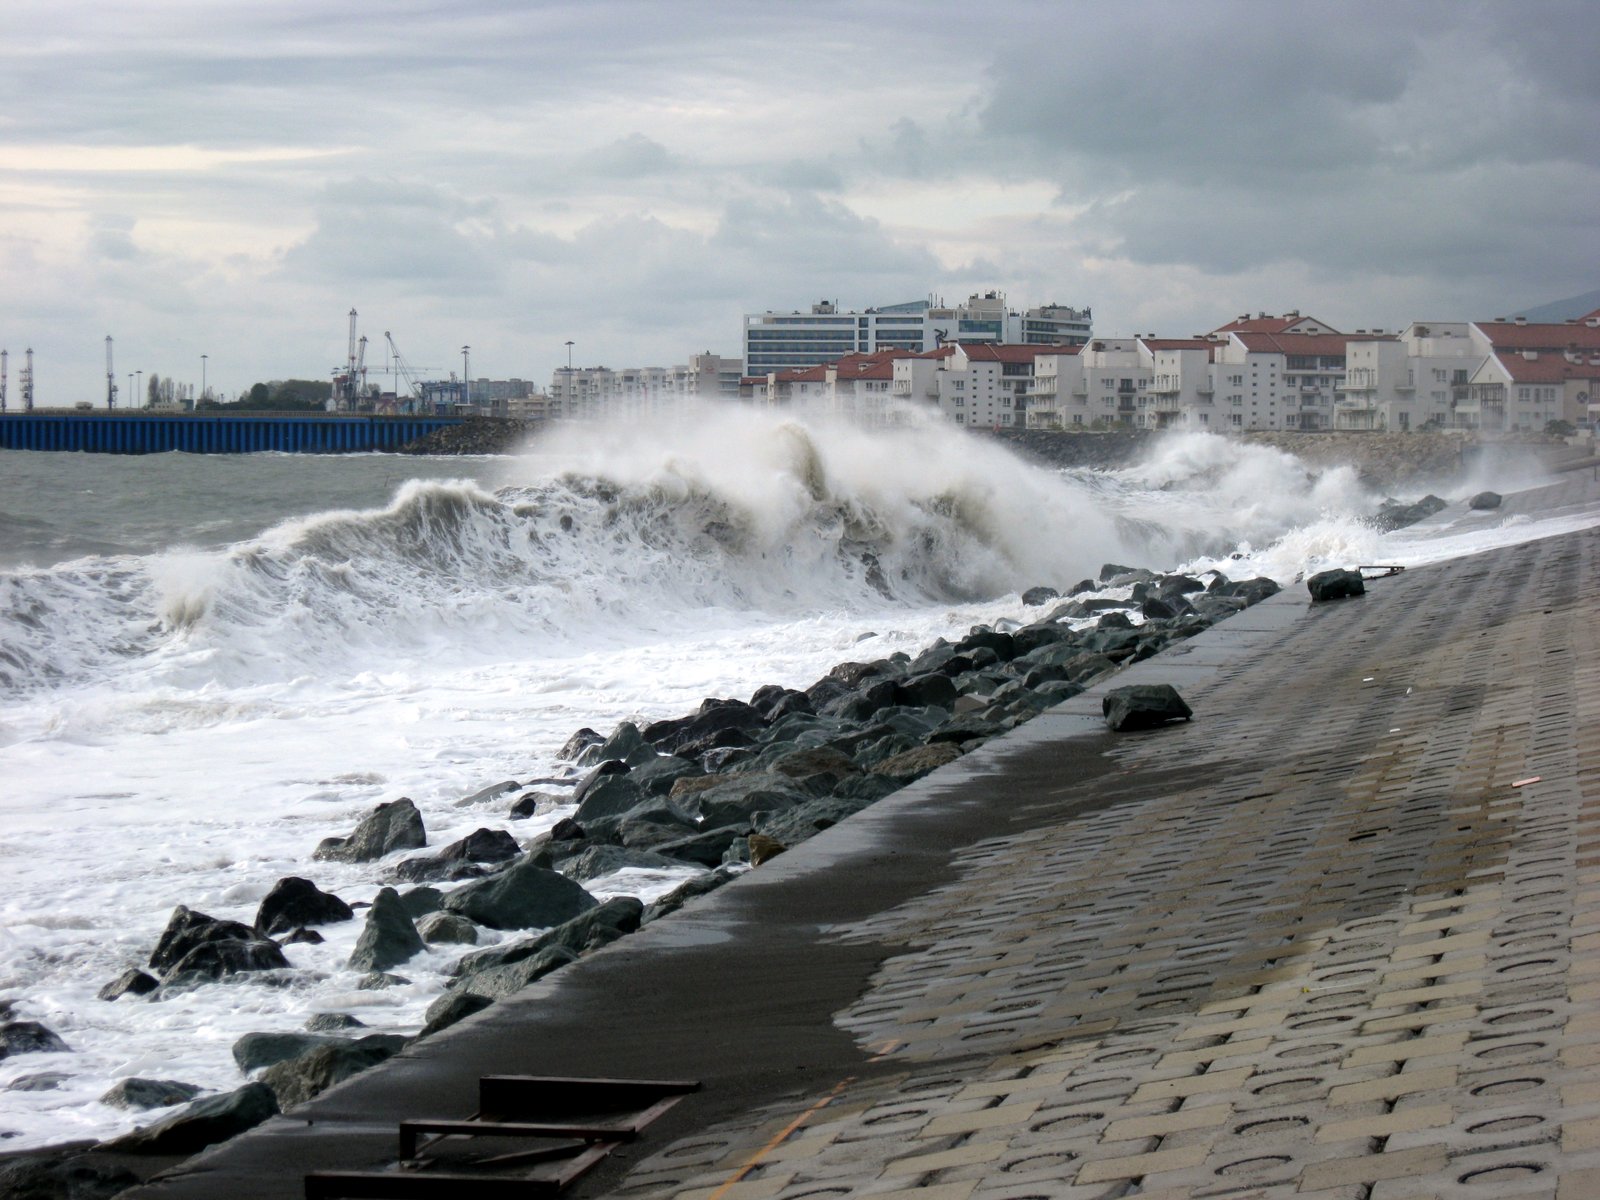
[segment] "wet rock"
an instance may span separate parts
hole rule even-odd
[[[714,868],[720,864],[729,846],[743,831],[734,827],[723,827],[657,844],[653,848],[656,853],[691,864]]]
[[[1190,720],[1193,712],[1173,687],[1165,684],[1127,686],[1108,691],[1102,701],[1102,711],[1107,724],[1115,731],[1130,731],[1154,728],[1173,720]]]
[[[1502,505],[1503,498],[1500,494],[1492,491],[1483,491],[1470,498],[1468,505],[1470,509],[1481,511],[1498,509]]]
[[[280,1108],[287,1109],[311,1099],[332,1086],[388,1059],[404,1047],[408,1039],[399,1035],[373,1034],[351,1041],[339,1041],[317,1047],[298,1057],[277,1063],[264,1072],[260,1082],[270,1089]]]
[[[1250,579],[1235,581],[1222,580],[1215,591],[1218,595],[1242,598],[1249,607],[1281,591],[1281,587],[1276,581],[1266,577],[1255,577]]]
[[[618,846],[601,845],[588,847],[576,855],[559,862],[560,872],[570,878],[581,882],[603,877],[624,869],[669,870],[683,867],[682,862],[655,851],[634,849]]]
[[[622,722],[607,739],[585,757],[585,762],[603,763],[614,760],[618,761],[625,760],[633,752],[646,744],[637,726],[631,722]]]
[[[430,1036],[492,1005],[494,1001],[490,998],[466,991],[451,991],[438,998],[426,1009],[424,1025],[416,1036],[420,1039]]]
[[[339,1012],[327,1012],[312,1015],[305,1023],[304,1028],[309,1033],[335,1033],[356,1028],[365,1028],[366,1024],[351,1014]]]
[[[455,802],[455,807],[469,807],[489,802],[511,792],[518,790],[522,785],[516,780],[507,780],[487,786]]]
[[[957,744],[947,740],[917,747],[892,756],[871,767],[872,774],[906,782],[919,778],[942,766],[959,758],[962,753]]]
[[[77,1147],[65,1150],[48,1150],[0,1158],[0,1195],[12,1200],[108,1200],[141,1183],[137,1175],[96,1155],[82,1153]]]
[[[577,953],[562,945],[551,945],[543,948],[531,957],[506,965],[474,973],[459,982],[459,990],[463,993],[477,995],[492,1001],[513,994],[546,975],[574,961],[579,957]]]
[[[466,878],[480,877],[487,872],[475,864],[507,862],[521,854],[521,848],[514,837],[504,831],[480,827],[466,837],[448,845],[436,855],[405,860],[396,867],[393,874],[396,879],[407,882],[455,881]]]
[[[556,756],[559,761],[571,762],[578,760],[583,753],[590,748],[603,744],[605,738],[592,728],[584,727],[576,731],[559,750]]]
[[[354,914],[350,906],[337,896],[320,890],[312,881],[298,877],[286,877],[279,880],[258,907],[253,928],[262,936],[269,937],[295,929],[330,924],[352,919]]]
[[[1046,586],[1037,586],[1028,589],[1021,594],[1021,601],[1023,605],[1031,607],[1039,606],[1058,598],[1060,594],[1056,589]]]
[[[227,940],[246,942],[256,939],[257,935],[253,928],[238,922],[221,920],[179,904],[175,908],[152,953],[148,966],[163,976],[168,975],[186,955],[206,943]]]
[[[614,897],[575,918],[541,934],[468,954],[455,964],[451,972],[458,980],[527,960],[551,947],[561,947],[575,954],[593,950],[637,929],[643,912],[642,903],[631,897]]]
[[[378,971],[373,971],[361,977],[357,982],[356,986],[358,990],[370,991],[385,990],[392,987],[410,985],[412,981],[406,977],[390,973]]]
[[[517,797],[508,811],[508,816],[513,819],[523,819],[544,814],[572,802],[569,796],[551,792],[539,791],[528,791]]]
[[[353,969],[369,971],[385,971],[407,961],[426,947],[398,893],[392,888],[384,888],[377,895],[368,914],[366,923],[347,964]]]
[[[1306,581],[1308,590],[1313,601],[1325,601],[1362,596],[1365,591],[1364,580],[1358,570],[1332,569],[1312,575]]]
[[[444,908],[489,928],[505,930],[559,925],[596,906],[597,901],[578,884],[551,870],[520,861],[500,875],[466,885],[445,898]]]
[[[715,890],[741,873],[737,868],[720,867],[691,879],[655,901],[643,911],[641,923],[645,924],[676,911],[692,900]]]
[[[417,932],[426,944],[476,945],[478,938],[478,929],[472,922],[459,915],[439,912],[430,914],[417,924]]]
[[[587,835],[583,825],[571,818],[563,818],[550,829],[548,836],[552,843],[575,841],[583,840]]]
[[[693,745],[732,730],[747,733],[762,726],[765,720],[759,710],[738,700],[706,700],[694,716],[652,723],[642,731],[644,739],[664,753],[691,755]]]
[[[322,944],[325,940],[322,934],[313,929],[297,928],[282,939],[282,945],[302,944]]]
[[[37,1072],[17,1077],[7,1084],[4,1090],[20,1092],[38,1092],[56,1090],[72,1076],[64,1072]]]
[[[215,980],[232,974],[288,968],[289,964],[278,944],[274,941],[252,937],[248,939],[227,938],[205,942],[188,951],[167,973],[166,982],[177,985],[182,981]]]
[[[381,804],[361,822],[347,838],[335,837],[323,840],[312,854],[315,859],[350,863],[374,861],[398,850],[423,848],[426,844],[425,830],[420,812],[408,797]]]
[[[437,888],[420,886],[401,893],[400,899],[408,915],[414,920],[441,909],[445,894]]]
[[[1103,612],[1096,624],[1097,630],[1128,630],[1134,628],[1133,623],[1125,611],[1119,610]]]
[[[1386,500],[1375,515],[1372,523],[1381,530],[1390,531],[1412,525],[1446,508],[1448,502],[1437,496],[1430,494],[1411,504],[1406,504],[1393,500]]]
[[[233,1092],[192,1102],[184,1109],[149,1127],[103,1144],[102,1149],[116,1153],[175,1155],[189,1155],[253,1128],[278,1112],[279,1106],[271,1089],[263,1083],[253,1082]]]
[[[748,849],[748,860],[752,867],[757,867],[785,852],[788,847],[773,837],[753,832],[747,839]]]
[[[246,1073],[303,1055],[313,1049],[340,1039],[323,1034],[300,1032],[252,1032],[244,1035],[235,1041],[231,1049],[232,1057],[241,1072]]]
[[[585,826],[596,819],[620,816],[648,800],[651,796],[643,787],[623,775],[609,775],[601,778],[586,790],[572,819]]]
[[[137,969],[129,969],[116,979],[102,987],[97,994],[97,998],[104,1001],[114,1001],[127,994],[138,995],[145,995],[153,991],[159,986],[159,982],[155,977]]]
[[[113,1107],[140,1111],[174,1106],[192,1100],[201,1090],[198,1086],[171,1080],[155,1080],[139,1078],[128,1078],[120,1081],[100,1097],[100,1102]]]

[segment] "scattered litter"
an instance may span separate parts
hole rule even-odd
[[[1533,776],[1527,778],[1512,782],[1511,787],[1518,788],[1542,781],[1542,776]]]
[[[1359,565],[1357,569],[1365,579],[1377,579],[1391,577],[1404,571],[1405,567],[1401,565]],[[1378,572],[1378,574],[1368,575],[1367,572]]]

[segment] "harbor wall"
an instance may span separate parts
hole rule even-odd
[[[47,412],[0,415],[0,449],[127,454],[178,452],[205,454],[247,453],[269,451],[296,453],[337,453],[397,450],[444,427],[463,423],[460,417],[305,414],[250,415]]]

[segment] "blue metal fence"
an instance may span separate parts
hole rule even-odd
[[[213,454],[270,451],[298,453],[332,453],[395,450],[442,427],[460,424],[463,418],[418,416],[274,415],[166,415],[35,411],[23,414],[0,414],[0,449],[130,454],[177,452]]]

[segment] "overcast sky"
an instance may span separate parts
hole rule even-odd
[[[1248,310],[1302,309],[1344,329],[1493,316],[1600,287],[1600,22],[1585,1],[1502,3],[1012,3],[989,15],[968,3],[445,0],[72,0],[2,0],[0,25],[0,346],[11,351],[11,406],[23,349],[34,348],[39,404],[104,399],[103,337],[114,334],[119,382],[136,370],[201,380],[232,396],[260,378],[324,377],[344,358],[348,309],[358,308],[370,366],[385,364],[384,330],[426,375],[461,368],[461,345],[472,345],[472,375],[547,380],[572,339],[575,365],[669,365],[701,350],[738,355],[742,313],[830,300],[857,307],[1000,288],[1017,308],[1052,302],[1093,307],[1097,333],[1191,335]]]

